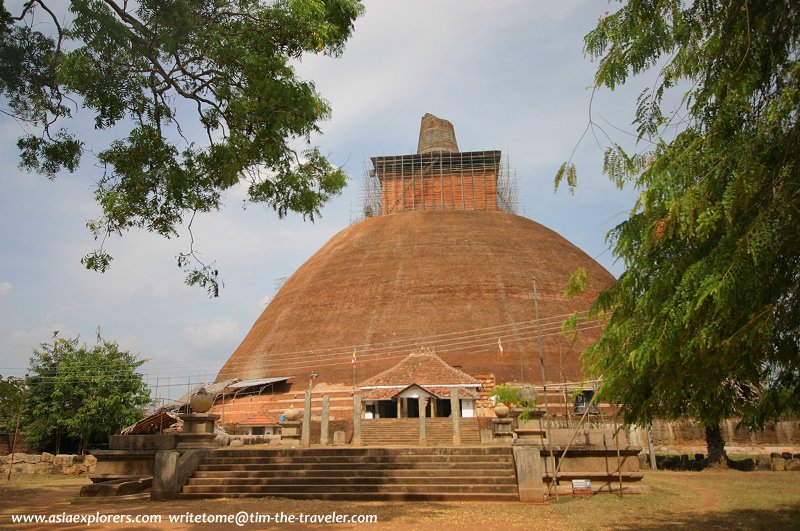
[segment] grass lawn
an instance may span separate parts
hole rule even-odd
[[[11,525],[10,515],[22,513],[58,514],[64,512],[74,514],[164,514],[163,525],[119,526],[110,525],[94,527],[112,529],[200,529],[196,524],[169,525],[166,515],[187,513],[234,514],[240,510],[268,514],[283,512],[287,514],[376,514],[378,524],[248,525],[238,529],[371,529],[415,530],[450,529],[689,529],[762,529],[767,530],[800,529],[800,472],[740,472],[732,470],[707,470],[702,472],[646,472],[644,481],[651,489],[650,494],[619,497],[615,495],[599,495],[588,498],[561,497],[559,501],[544,506],[501,503],[450,503],[424,502],[402,503],[300,501],[273,498],[238,500],[192,500],[151,503],[148,499],[78,499],[77,491],[88,480],[81,478],[56,478],[52,476],[13,476],[10,484],[0,477],[0,529]],[[222,529],[237,528],[232,525],[203,525],[202,529]],[[65,528],[87,529],[85,524]],[[20,527],[33,530],[36,526]]]

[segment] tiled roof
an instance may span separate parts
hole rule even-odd
[[[424,387],[424,389],[434,394],[438,397],[444,399],[448,399],[452,388],[446,387]],[[466,388],[462,387],[458,387],[458,394],[459,398],[467,398],[478,399],[479,395],[476,391]]]
[[[480,385],[480,381],[466,373],[449,365],[431,350],[424,349],[421,351],[413,352],[393,367],[386,370],[360,383],[358,387],[387,386],[405,387],[415,383],[424,387],[442,385]]]
[[[238,424],[248,426],[252,426],[273,425],[278,424],[278,417],[272,413],[264,411],[252,415],[244,419],[237,422]]]
[[[363,399],[368,400],[389,400],[396,394],[404,388],[402,387],[392,387],[388,388],[374,389],[365,390],[363,395]]]

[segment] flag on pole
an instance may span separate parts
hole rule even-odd
[[[498,344],[499,352],[501,355],[504,351],[500,338],[498,338]]]
[[[357,363],[356,353],[356,349],[354,348],[352,353],[352,357],[351,364],[352,362],[352,367],[355,368]]]

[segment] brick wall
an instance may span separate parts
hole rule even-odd
[[[427,175],[423,177],[394,174],[382,175],[383,214],[414,210],[437,209],[476,210],[498,210],[496,197],[497,187],[497,173],[487,172],[483,169],[475,170],[468,169],[455,174]]]

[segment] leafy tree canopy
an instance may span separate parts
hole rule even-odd
[[[95,346],[79,345],[79,338],[66,339],[55,337],[52,343],[44,343],[34,350],[30,363],[24,430],[27,438],[39,444],[64,435],[80,440],[80,451],[84,451],[91,441],[105,441],[109,435],[141,418],[144,406],[150,402],[150,395],[141,375],[135,370],[145,362],[129,352],[120,350],[116,342],[107,341],[98,334]]]
[[[4,377],[0,376],[0,429],[8,431],[15,429],[21,406],[23,402],[26,385],[24,379],[12,376]]]
[[[601,60],[596,75],[596,86],[616,87],[642,71],[657,69],[658,81],[637,100],[635,124],[640,137],[656,143],[653,152],[630,155],[615,143],[608,147],[604,171],[621,186],[630,182],[641,191],[631,215],[608,235],[616,255],[623,260],[627,268],[616,284],[600,296],[594,310],[609,312],[609,321],[601,340],[584,354],[586,363],[604,378],[603,395],[621,404],[627,421],[648,421],[654,417],[689,415],[712,427],[730,416],[741,415],[746,425],[756,429],[800,400],[800,53],[800,3],[786,0],[734,1],[629,0],[615,13],[603,17],[585,39],[588,54]],[[661,110],[664,94],[675,86],[686,87],[682,108],[672,115]],[[575,169],[568,161],[556,176],[574,187]],[[680,128],[671,141],[662,139],[667,126]]]
[[[290,63],[307,53],[339,55],[363,6],[356,0],[87,0],[70,0],[67,15],[55,13],[65,7],[60,1],[28,0],[13,14],[0,2],[0,92],[8,108],[0,110],[20,122],[27,132],[16,143],[21,151],[21,168],[55,177],[61,170],[75,172],[84,151],[84,143],[62,124],[78,112],[93,114],[95,129],[104,130],[123,124],[127,133],[95,154],[105,170],[94,191],[103,216],[86,224],[101,246],[82,260],[87,268],[105,272],[113,258],[102,247],[106,238],[138,227],[166,237],[173,237],[184,222],[190,226],[195,213],[219,210],[223,192],[243,180],[249,185],[249,201],[269,205],[281,216],[293,211],[313,219],[322,204],[345,186],[345,175],[312,146],[299,154],[289,145],[293,138],[307,139],[331,113],[311,82],[299,79]],[[220,281],[213,265],[201,262],[192,248],[178,256],[178,266],[185,269],[187,283],[205,287],[211,295],[218,295]],[[179,121],[188,111],[205,132],[206,140],[198,143],[186,141]]]

